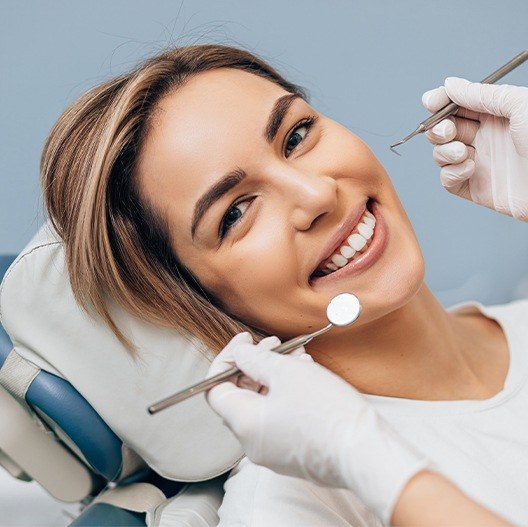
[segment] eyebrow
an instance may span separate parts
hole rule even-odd
[[[210,206],[246,178],[247,174],[244,170],[237,168],[224,176],[211,187],[206,192],[198,201],[195,206],[193,216],[191,231],[192,238],[194,238],[197,227],[203,216]]]
[[[191,230],[191,236],[194,239],[197,228],[206,211],[217,201],[233,188],[246,178],[248,174],[243,170],[238,168],[225,175],[208,189],[198,200],[194,208]],[[274,140],[287,113],[291,105],[297,98],[301,98],[299,94],[288,94],[277,99],[271,112],[264,132],[264,136],[267,142],[271,144]]]
[[[264,135],[268,143],[272,143],[276,136],[284,118],[290,107],[297,98],[301,98],[299,94],[292,93],[285,95],[276,100],[275,104],[270,114]]]

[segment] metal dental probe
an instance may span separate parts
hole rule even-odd
[[[357,297],[350,293],[343,293],[334,297],[329,304],[327,308],[327,317],[330,322],[328,325],[312,333],[299,336],[281,344],[271,350],[283,354],[300,347],[309,342],[314,338],[326,332],[335,326],[341,327],[346,326],[354,322],[359,316],[361,312],[361,305]],[[233,379],[242,373],[238,368],[234,367],[233,368],[191,386],[175,394],[152,405],[148,409],[149,414],[154,414],[199,393],[206,391],[220,383]]]
[[[390,146],[391,151],[398,155],[401,155],[394,149],[398,146],[406,142],[413,137],[428,130],[444,119],[456,113],[459,108],[459,106],[453,102],[450,102],[427,119],[421,122],[417,128],[410,134],[400,141]],[[492,84],[503,77],[528,59],[528,50],[525,50],[512,59],[490,75],[480,82]]]

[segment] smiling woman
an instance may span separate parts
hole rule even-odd
[[[215,302],[234,319],[243,321],[259,332],[287,338],[322,325],[326,305],[342,285],[339,280],[354,277],[354,290],[370,308],[365,322],[389,312],[415,294],[423,278],[423,261],[414,233],[385,171],[367,146],[356,136],[337,123],[316,112],[303,98],[264,78],[233,68],[218,68],[195,76],[178,89],[167,94],[158,102],[153,123],[142,145],[136,173],[139,194],[156,216],[165,220],[173,252]],[[387,264],[371,271],[383,253]],[[371,286],[374,271],[379,285],[376,291]],[[392,226],[390,238],[386,226],[389,219]],[[364,222],[374,220],[375,230]],[[334,272],[324,275],[322,267]],[[396,269],[398,277],[390,278]]]
[[[64,242],[72,287],[78,300],[88,310],[93,307],[132,351],[133,345],[113,322],[104,300],[109,295],[134,315],[155,324],[181,329],[203,340],[214,352],[222,349],[235,334],[249,330],[256,339],[273,334],[285,339],[326,325],[326,306],[336,294],[348,291],[361,298],[362,316],[352,327],[333,329],[306,348],[312,357],[355,386],[419,450],[423,447],[443,473],[462,488],[472,498],[492,505],[511,520],[526,521],[523,486],[512,484],[506,493],[502,482],[522,482],[528,467],[525,454],[528,432],[509,425],[525,416],[526,403],[505,407],[520,393],[527,365],[519,346],[528,336],[517,322],[528,315],[526,302],[495,310],[474,303],[461,310],[445,311],[424,283],[424,261],[414,231],[385,169],[362,139],[310,106],[302,89],[286,81],[273,68],[245,50],[211,45],[174,49],[151,58],[136,69],[89,91],[64,113],[49,136],[42,158],[43,187],[51,220]],[[245,461],[230,476],[221,516],[226,525],[380,525],[351,492],[331,490],[268,472]],[[489,411],[494,413],[484,423],[481,418]],[[510,364],[516,364],[520,371],[511,373]]]

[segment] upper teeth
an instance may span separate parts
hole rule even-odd
[[[328,274],[344,266],[360,252],[364,250],[373,235],[376,222],[375,218],[367,209],[360,222],[354,230],[354,232],[346,239],[346,243],[339,248],[337,252],[333,254],[323,269],[323,273]]]

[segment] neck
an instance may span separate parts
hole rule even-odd
[[[489,352],[490,344],[497,345],[497,330],[504,337],[497,324],[481,317],[455,316],[444,309],[425,284],[411,301],[397,310],[372,323],[339,331],[332,330],[312,343],[307,349],[314,359],[345,379],[363,393],[423,400],[476,399],[491,397],[500,389],[507,370],[503,355],[498,363],[504,371],[490,372],[489,361],[483,360],[484,353]]]

